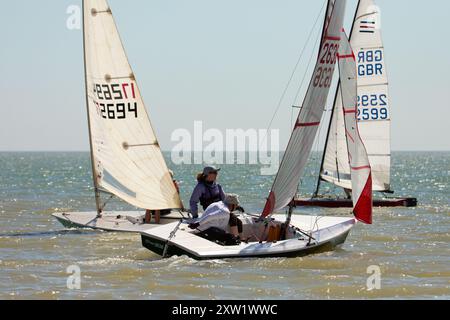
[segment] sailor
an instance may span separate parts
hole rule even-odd
[[[218,228],[227,232],[229,226],[233,235],[242,239],[243,227],[242,221],[232,212],[238,210],[240,204],[239,201],[239,196],[235,194],[227,194],[224,201],[220,201],[212,204],[205,211],[201,218],[197,219],[189,225],[189,228],[201,231],[205,231],[213,227]]]
[[[348,200],[351,200],[352,198],[352,191],[353,190],[344,188],[344,191]]]
[[[210,166],[204,168],[203,172],[197,175],[197,179],[198,183],[194,190],[190,199],[190,212],[193,218],[198,218],[198,203],[200,203],[204,211],[213,203],[225,200],[225,194],[221,186],[217,183],[217,179],[220,169]]]
[[[179,183],[174,177],[174,173],[173,171],[169,169],[169,173],[173,182],[175,188],[178,194],[180,194],[180,187]]]

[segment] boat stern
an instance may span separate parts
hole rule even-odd
[[[162,256],[164,252],[164,248],[166,244],[166,241],[158,239],[149,235],[146,233],[141,233],[141,239],[143,247],[153,252],[158,255]]]

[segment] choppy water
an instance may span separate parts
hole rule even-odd
[[[344,247],[337,251],[298,259],[254,259],[198,262],[185,257],[176,257],[164,260],[141,247],[139,236],[78,230],[65,230],[51,217],[51,213],[62,210],[93,211],[94,202],[91,187],[90,163],[88,153],[0,153],[0,299],[199,299],[368,299],[418,299],[450,298],[450,153],[395,153],[393,159],[393,184],[399,195],[414,196],[420,200],[420,207],[413,209],[376,209],[374,226],[357,225]],[[224,166],[221,182],[227,190],[241,194],[247,209],[260,209],[273,178],[259,176],[259,166]],[[192,189],[198,166],[172,166],[181,183],[184,201]],[[67,290],[67,266],[79,265],[82,275],[81,290]],[[372,265],[381,267],[381,290],[367,291],[367,268]],[[313,189],[318,161],[313,161],[303,182],[303,189],[307,195]],[[311,209],[306,212],[330,214],[346,214],[348,210]],[[112,203],[110,208],[122,208],[121,203]]]

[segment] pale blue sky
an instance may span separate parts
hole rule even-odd
[[[204,120],[206,128],[266,128],[323,1],[310,0],[110,0],[110,4],[161,144],[164,149],[171,149],[170,134],[177,128],[193,129],[194,120]],[[88,150],[82,56],[82,31],[69,31],[66,27],[66,10],[69,5],[81,5],[81,0],[16,0],[2,3],[0,36],[1,40],[0,61],[0,151],[30,150],[35,151]],[[393,126],[393,150],[450,150],[450,43],[448,33],[448,22],[450,18],[450,0],[417,1],[413,0],[379,0],[389,73]],[[290,132],[291,103],[304,72],[306,56],[272,128],[281,129],[282,147],[287,142]],[[351,20],[356,1],[348,0],[347,23]]]

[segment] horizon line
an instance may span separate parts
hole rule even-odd
[[[90,150],[0,150],[0,153],[90,153]],[[392,150],[393,153],[398,152],[450,152],[450,149],[446,150],[408,150]],[[233,153],[259,153],[259,151],[238,151],[234,150]],[[186,152],[193,153],[203,153],[204,151],[185,150]],[[164,153],[173,152],[170,150],[160,150]],[[216,152],[232,152],[225,150],[219,150]],[[311,152],[324,152],[324,150],[315,150]],[[285,150],[278,150],[277,152],[285,152]]]

